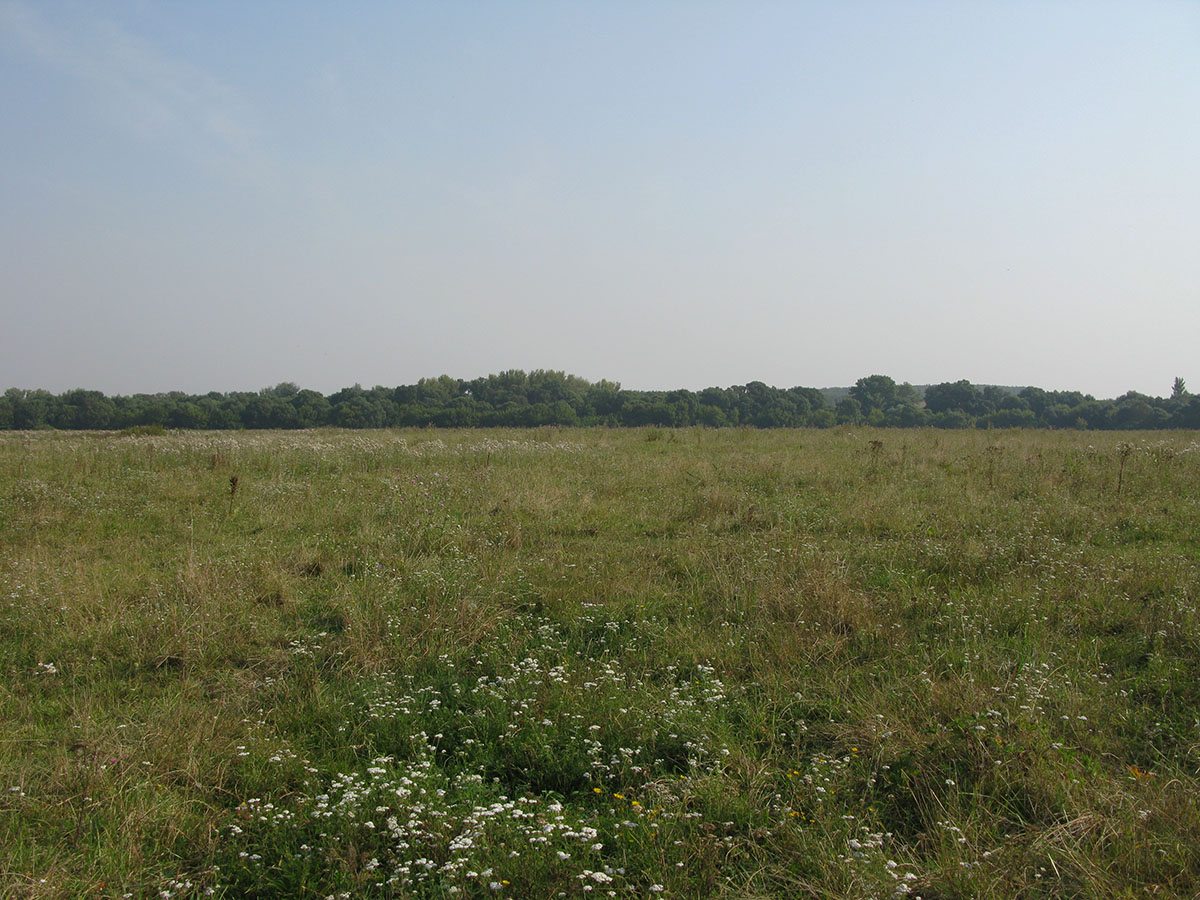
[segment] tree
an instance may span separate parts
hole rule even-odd
[[[1020,408],[1010,406],[1001,408],[986,417],[986,425],[1004,428],[1037,427],[1037,418],[1033,411],[1027,408]]]
[[[685,389],[679,389],[668,393],[664,401],[674,408],[673,417],[675,424],[684,426],[696,424],[699,404],[695,393]]]
[[[790,395],[795,399],[797,410],[802,411],[811,425],[811,417],[824,410],[829,410],[829,405],[824,395],[820,390],[813,388],[793,387],[788,389],[786,393]]]
[[[797,395],[766,384],[760,381],[753,381],[741,386],[736,386],[730,389],[737,414],[737,422],[753,424],[758,427],[775,427],[800,425],[804,422],[799,420],[797,414]],[[807,413],[807,405],[803,410]]]
[[[709,387],[700,391],[698,399],[701,404],[718,408],[723,412],[727,412],[732,408],[734,400],[731,390],[715,387]]]
[[[914,404],[906,403],[892,408],[886,421],[886,425],[907,428],[914,428],[929,424],[931,416],[926,410]]]
[[[563,371],[538,369],[529,373],[527,381],[527,396],[530,403],[551,405],[561,400],[575,404],[586,389],[586,381],[581,388],[578,379],[571,380]]]
[[[1042,418],[1050,404],[1051,398],[1044,389],[1030,386],[1023,389],[1018,396],[1025,400],[1029,409],[1033,411],[1037,417]]]
[[[601,380],[591,385],[587,393],[586,403],[593,410],[593,414],[602,422],[608,422],[615,423],[620,414],[626,399],[619,383]]]
[[[116,406],[100,392],[80,389],[65,392],[60,398],[59,414],[60,420],[53,423],[56,427],[80,429],[103,429],[112,427],[116,416]]]
[[[198,399],[196,405],[200,410],[207,428],[225,430],[235,430],[241,427],[240,418],[231,408],[225,395],[211,393]]]
[[[251,429],[285,429],[298,427],[296,408],[282,397],[270,392],[263,392],[249,400],[242,410],[242,421],[245,427]]]
[[[885,410],[897,403],[899,399],[899,392],[897,384],[892,378],[882,375],[873,375],[860,378],[850,390],[849,394],[859,405],[863,413],[868,414],[873,410]]]
[[[952,383],[943,383],[930,386],[926,389],[924,398],[926,407],[930,412],[936,414],[954,410],[958,410],[968,415],[978,414],[981,398],[979,392],[973,384],[965,379]]]
[[[895,426],[905,421],[913,421],[916,425],[921,417],[913,412],[918,406],[919,400],[916,390],[908,383],[899,385],[888,376],[874,375],[859,379],[849,392],[847,399],[857,401],[867,424],[874,426]]]
[[[836,403],[835,414],[837,423],[854,425],[861,424],[863,417],[862,407],[859,401],[850,395]]]
[[[298,427],[305,428],[317,427],[327,423],[330,411],[330,404],[323,395],[315,391],[305,389],[301,390],[291,397],[289,401],[294,408]]]
[[[28,430],[46,428],[51,402],[55,398],[49,392],[42,390],[27,391],[18,389],[10,389],[6,394],[12,406],[12,427],[19,430]]]
[[[456,397],[461,395],[463,390],[463,384],[460,380],[444,374],[435,379],[423,378],[418,381],[417,388],[418,402],[428,407],[439,407],[448,405]],[[335,402],[331,398],[331,403]]]
[[[730,424],[724,412],[721,408],[714,405],[704,404],[700,404],[697,408],[696,419],[696,423],[705,427],[716,428],[726,426]]]
[[[346,428],[364,428],[381,427],[379,411],[361,392],[356,394],[346,394],[342,399],[332,406],[332,421],[336,426]]]
[[[177,402],[168,412],[165,424],[168,428],[179,429],[195,429],[204,428],[209,424],[203,408],[196,403],[189,400]]]
[[[1119,398],[1109,411],[1109,427],[1125,430],[1139,430],[1159,428],[1164,426],[1168,417],[1166,412],[1157,408],[1150,402],[1151,398],[1132,391]]]
[[[168,401],[161,395],[154,395],[136,394],[132,399],[136,405],[136,416],[133,421],[133,425],[160,425],[165,426],[168,409]]]
[[[980,392],[981,413],[986,414],[995,412],[1002,409],[1013,408],[1009,402],[1015,396],[996,385],[986,385]],[[1024,401],[1018,401],[1018,408],[1024,408]]]
[[[1173,384],[1171,398],[1173,400],[1182,400],[1188,393],[1185,381],[1182,377],[1175,377]]]
[[[512,369],[475,379],[464,386],[464,390],[479,402],[496,409],[501,409],[509,405],[522,406],[529,404],[526,373],[522,370]]]
[[[828,408],[823,408],[818,410],[814,410],[811,415],[808,423],[811,427],[822,428],[829,428],[836,424],[836,416],[834,411]]]
[[[283,399],[290,399],[300,392],[299,386],[293,382],[282,382],[271,388],[265,388],[260,392],[265,395],[271,395]]]
[[[973,419],[960,409],[953,408],[932,415],[930,422],[934,427],[948,429],[963,429],[972,427]]]
[[[1173,417],[1171,423],[1173,427],[1195,429],[1200,428],[1200,396],[1190,395],[1179,407]]]

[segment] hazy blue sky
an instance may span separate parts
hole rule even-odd
[[[256,389],[288,379],[326,393],[354,383],[396,385],[443,373],[469,378],[509,368],[554,368],[639,389],[741,384],[834,386],[877,372],[917,384],[953,380],[1077,389],[1110,398],[1130,389],[1163,396],[1179,374],[1200,390],[1200,2],[545,2],[282,3],[254,2],[0,2],[0,387],[95,388],[111,393]]]

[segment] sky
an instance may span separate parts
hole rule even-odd
[[[1006,0],[790,2],[442,2],[376,3],[0,0],[0,388],[95,389],[110,394],[255,390],[287,380],[326,393],[354,384],[394,386],[444,374],[468,379],[509,369],[555,369],[640,390],[736,385],[841,386],[873,373],[916,384],[956,381],[1078,390],[1106,399],[1131,391],[1167,396],[1176,375],[1200,388],[1200,2]]]

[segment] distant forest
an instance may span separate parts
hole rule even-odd
[[[1169,397],[1159,398],[1133,392],[1105,401],[1078,392],[974,385],[964,379],[918,388],[880,374],[860,378],[852,388],[775,388],[760,382],[707,390],[635,391],[605,380],[594,383],[559,371],[510,371],[470,380],[442,376],[395,388],[350,386],[328,396],[287,382],[259,391],[191,395],[180,392],[108,397],[97,391],[78,389],[56,395],[43,390],[8,389],[0,398],[0,429],[79,429],[116,430],[141,427],[179,429],[294,429],[330,426],[345,428],[412,427],[584,426],[829,427],[842,424],[896,427],[1131,429],[1200,428],[1200,396],[1190,395],[1182,378],[1176,378]]]

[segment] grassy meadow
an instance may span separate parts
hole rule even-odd
[[[242,897],[1083,898],[1194,897],[1200,892],[1200,449],[1194,432],[545,430],[119,434],[0,433],[0,896],[18,898]]]

